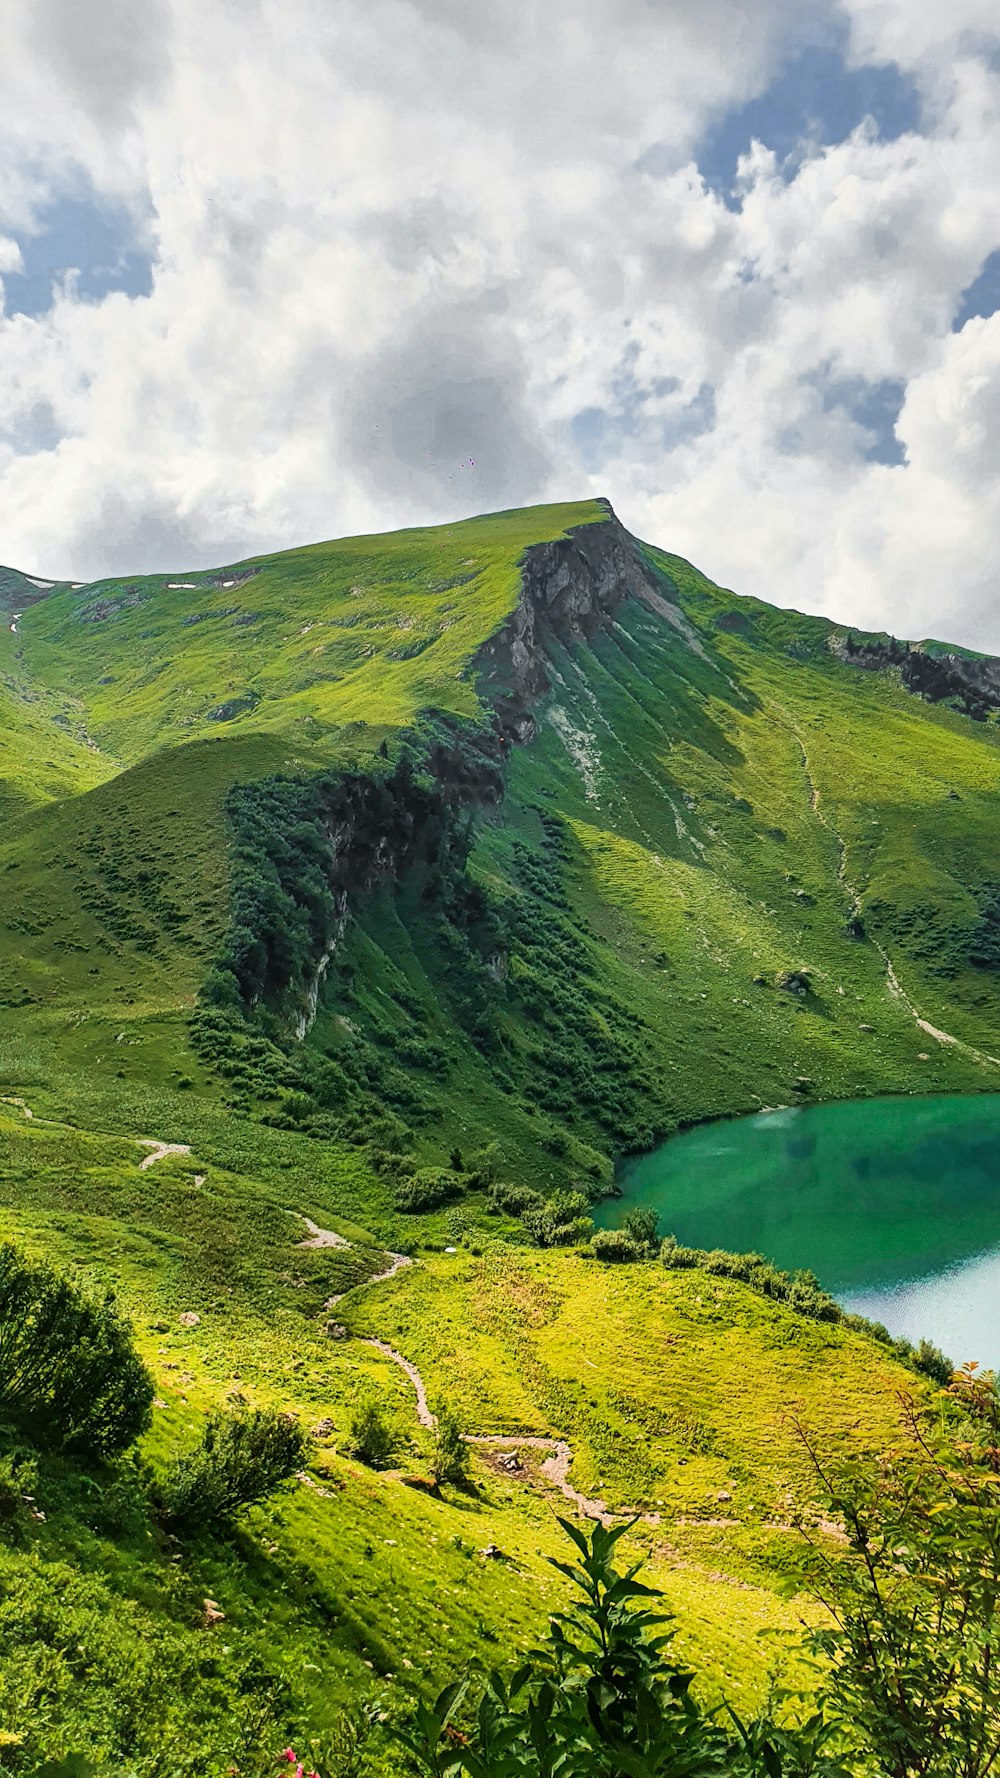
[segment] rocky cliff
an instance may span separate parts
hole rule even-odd
[[[669,607],[633,536],[621,525],[608,502],[602,501],[608,515],[606,521],[574,527],[566,537],[530,547],[523,557],[521,594],[516,609],[498,632],[480,650],[473,663],[481,695],[494,708],[507,741],[528,741],[536,731],[530,705],[550,688],[546,650],[554,643],[570,646],[586,642],[612,620],[626,596],[640,598],[684,632],[688,627],[678,607]]]

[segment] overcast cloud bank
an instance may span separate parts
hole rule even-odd
[[[0,120],[0,562],[77,577],[208,563],[327,536],[442,520],[513,504],[606,493],[625,523],[740,591],[914,637],[931,633],[1000,651],[995,555],[1000,528],[1000,279],[990,258],[1000,247],[1000,32],[993,0],[848,0],[841,6],[783,0],[512,0],[489,10],[461,0],[143,0],[141,33],[125,0],[5,0]]]

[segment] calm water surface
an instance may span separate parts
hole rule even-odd
[[[876,1099],[770,1112],[688,1131],[623,1168],[619,1181],[625,1198],[605,1207],[600,1220],[613,1225],[634,1202],[656,1208],[662,1228],[690,1246],[760,1251],[784,1268],[809,1267],[844,1304],[909,1337],[928,1336],[960,1364],[970,1358],[1000,1369],[1000,1094]]]

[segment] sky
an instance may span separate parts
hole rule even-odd
[[[73,578],[212,565],[321,538],[424,524],[530,503],[606,495],[625,525],[738,591],[910,638],[933,635],[1000,652],[1000,13],[993,0],[503,0],[142,0],[0,0],[0,560],[34,574]]]

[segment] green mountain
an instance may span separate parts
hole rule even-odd
[[[400,1356],[417,1365],[433,1399],[452,1394],[468,1431],[568,1444],[566,1483],[591,1500],[669,1520],[668,1544],[650,1520],[637,1527],[707,1673],[750,1695],[760,1683],[755,1633],[795,1617],[780,1599],[789,1490],[807,1500],[810,1478],[776,1423],[791,1394],[829,1442],[890,1437],[899,1367],[861,1331],[813,1322],[737,1283],[643,1267],[612,1275],[577,1254],[535,1251],[514,1212],[565,1187],[599,1194],[620,1157],[695,1119],[820,1097],[996,1088],[1000,895],[995,842],[1000,662],[930,642],[910,646],[728,593],[680,558],[631,538],[602,500],[306,547],[224,568],[52,587],[0,570],[0,1219],[22,1246],[119,1293],[157,1380],[158,1404],[143,1451],[154,1469],[191,1441],[209,1409],[240,1399],[289,1407],[322,1430],[304,1482],[276,1505],[255,1509],[239,1537],[176,1550],[130,1497],[98,1513],[87,1477],[53,1461],[30,1551],[0,1552],[0,1612],[24,1626],[39,1571],[101,1652],[74,1745],[123,1758],[116,1690],[147,1687],[137,1652],[125,1684],[111,1603],[125,1600],[155,1666],[201,1674],[203,1598],[222,1602],[232,1647],[287,1666],[299,1714],[329,1726],[343,1697],[374,1685],[405,1686],[413,1648],[426,1684],[502,1636],[527,1642],[553,1592],[539,1555],[555,1547],[549,1502],[566,1503],[539,1456],[510,1473],[483,1449],[472,1504],[367,1469],[344,1453],[358,1394],[376,1390],[405,1427],[418,1483],[429,1445]],[[73,1663],[67,1652],[49,1710],[46,1755],[71,1747]],[[26,1629],[19,1691],[0,1688],[0,1711],[30,1721],[41,1659]],[[469,1589],[470,1560],[493,1543],[511,1556]],[[207,1723],[224,1669],[196,1679]]]
[[[688,1120],[801,1096],[994,1085],[997,976],[989,966],[996,875],[992,816],[1000,769],[992,702],[997,662],[929,653],[723,593],[682,560],[633,541],[602,503],[495,515],[444,528],[316,546],[219,570],[52,589],[3,633],[8,807],[1,842],[0,987],[21,1079],[48,1089],[66,1070],[113,1127],[132,1127],[131,1097],[187,1075],[197,1084],[171,1122],[218,1103],[335,1141],[374,1131],[434,1164],[492,1138],[511,1177],[607,1175],[609,1158]]]

